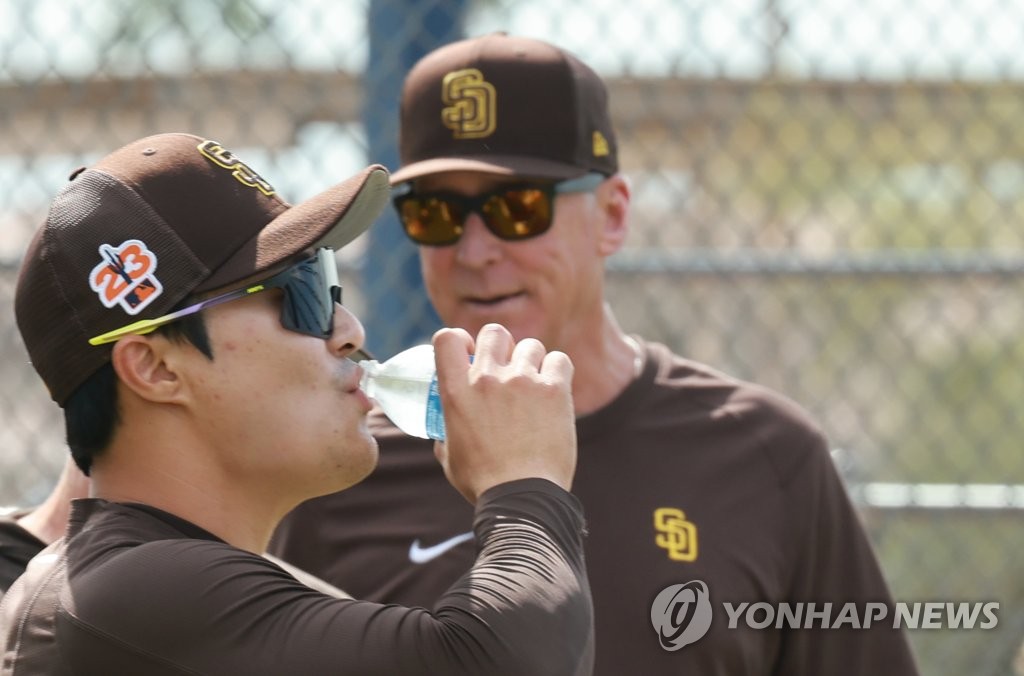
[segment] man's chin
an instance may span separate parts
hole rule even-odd
[[[342,456],[343,460],[336,466],[333,478],[332,485],[323,490],[323,494],[333,493],[347,489],[365,480],[375,469],[379,461],[379,453],[378,442],[369,431],[364,417],[360,424],[359,433],[349,444]]]

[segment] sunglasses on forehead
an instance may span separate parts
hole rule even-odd
[[[134,334],[147,334],[162,326],[210,307],[274,288],[282,288],[283,298],[280,319],[283,328],[299,333],[326,339],[332,335],[335,304],[341,302],[341,292],[333,250],[329,248],[321,248],[310,258],[297,263],[277,274],[239,289],[212,297],[158,318],[141,320],[90,339],[89,343],[95,346],[114,342],[125,335]]]
[[[406,234],[415,244],[429,246],[442,246],[454,244],[462,235],[466,219],[472,213],[479,214],[488,230],[503,241],[520,241],[543,234],[552,225],[555,196],[559,194],[592,191],[607,177],[597,173],[591,173],[578,178],[556,183],[525,183],[503,186],[475,196],[467,196],[449,192],[416,192],[410,184],[405,184],[405,191],[396,193],[393,201]]]

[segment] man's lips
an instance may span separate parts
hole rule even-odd
[[[347,394],[355,396],[360,403],[365,413],[372,409],[373,403],[366,394],[360,387],[363,371],[361,367],[356,366],[347,373],[344,379],[344,390]]]
[[[519,292],[505,294],[500,294],[485,296],[478,296],[466,297],[463,301],[469,304],[480,306],[495,306],[509,300],[525,296],[525,292]]]
[[[351,393],[359,390],[363,374],[363,369],[357,365],[350,366],[345,363],[345,371],[342,377],[344,391]]]

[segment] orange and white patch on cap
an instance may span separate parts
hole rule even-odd
[[[101,262],[92,269],[89,280],[90,286],[97,294],[105,307],[111,308],[119,304],[128,315],[136,315],[153,301],[162,293],[163,287],[154,275],[157,265],[157,257],[142,241],[130,239],[115,247],[105,243],[99,247]]]

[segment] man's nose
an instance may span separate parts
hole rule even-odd
[[[468,267],[482,267],[492,263],[500,257],[503,242],[487,228],[481,216],[475,212],[471,212],[466,218],[462,235],[455,245],[457,247],[456,256],[459,263]]]
[[[327,340],[328,348],[335,354],[342,357],[346,357],[361,349],[365,343],[365,330],[358,318],[342,305],[335,303],[332,334]]]

